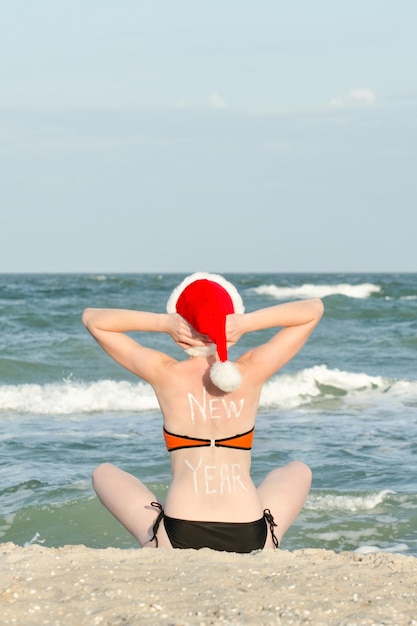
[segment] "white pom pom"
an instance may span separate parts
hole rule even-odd
[[[236,365],[229,361],[224,362],[216,361],[210,370],[210,377],[215,386],[226,392],[230,392],[236,389],[240,386],[242,378],[240,373]]]

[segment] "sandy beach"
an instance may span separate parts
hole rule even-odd
[[[417,558],[381,552],[364,555],[346,552],[338,554],[329,550],[261,551],[246,555],[216,552],[206,549],[198,551],[93,549],[78,545],[54,549],[36,545],[21,547],[9,543],[0,545],[1,624],[70,626],[117,625],[125,624],[186,626],[191,625],[241,624],[384,625],[417,625]]]

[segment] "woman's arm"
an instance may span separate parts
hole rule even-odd
[[[312,299],[280,304],[240,315],[231,315],[227,317],[226,326],[227,338],[230,343],[235,343],[243,335],[247,333],[272,328],[282,328],[269,341],[249,351],[238,360],[244,365],[252,368],[261,382],[268,378],[277,371],[294,356],[303,346],[322,317],[324,309],[322,301],[318,299]]]
[[[315,321],[317,324],[323,313],[324,307],[321,299],[311,299],[280,304],[240,315],[229,315],[227,318],[227,340],[234,343],[245,333],[277,327],[289,327],[307,324]]]
[[[83,324],[98,343],[114,360],[127,369],[149,382],[154,382],[156,376],[160,373],[162,365],[175,361],[162,352],[145,347],[126,334],[130,332],[161,332],[169,334],[178,345],[185,349],[191,346],[204,345],[204,338],[200,335],[180,316],[176,314],[162,314],[150,312],[119,309],[101,309],[87,308],[83,313],[82,318]]]

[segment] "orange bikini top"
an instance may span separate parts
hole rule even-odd
[[[204,439],[178,435],[168,432],[164,426],[163,432],[167,449],[170,452],[180,449],[198,447],[222,447],[246,450],[251,450],[254,431],[254,427],[250,430],[244,433],[229,437],[220,439]]]

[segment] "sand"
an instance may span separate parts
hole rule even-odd
[[[417,625],[417,558],[381,552],[364,555],[346,552],[338,554],[327,550],[261,551],[246,555],[200,550],[123,550],[110,548],[97,550],[78,545],[59,548],[47,548],[37,545],[21,547],[9,543],[0,545],[0,624],[71,626],[140,625],[164,625],[181,626],[238,624],[269,625],[277,624],[330,625]]]

